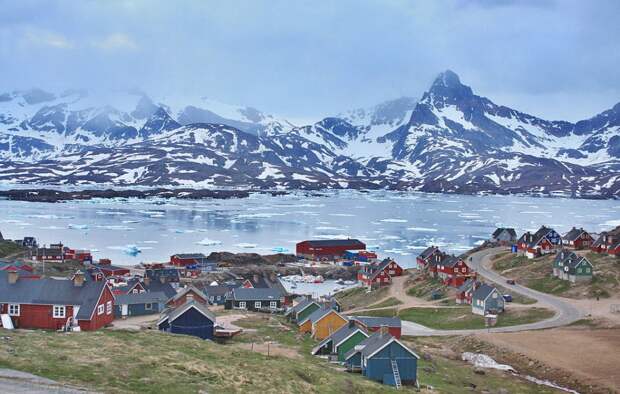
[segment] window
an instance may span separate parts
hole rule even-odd
[[[145,306],[145,310],[152,310],[152,303],[146,303]]]
[[[239,301],[239,308],[244,309],[246,308],[246,303],[245,301],[241,301],[240,303]]]
[[[106,314],[110,315],[112,312],[112,301],[107,301],[106,306]]]
[[[97,309],[97,313],[98,315],[102,315],[104,312],[104,304],[100,304],[102,305],[98,305]]]
[[[9,316],[20,316],[20,305],[18,304],[9,304],[8,307],[8,312]]]
[[[64,318],[66,314],[66,307],[64,306],[55,305],[54,307],[53,305],[53,318]]]
[[[275,301],[270,301],[270,308],[272,309],[276,309],[277,307],[277,302]]]
[[[136,288],[135,287],[132,291],[133,294],[138,294],[139,292],[140,291]]]
[[[261,303],[260,301],[256,301],[254,305],[254,308],[259,309],[261,308]]]

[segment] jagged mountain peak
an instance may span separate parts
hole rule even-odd
[[[468,86],[461,83],[459,76],[451,70],[447,70],[443,72],[435,79],[428,92],[423,96],[423,100],[429,98],[441,102],[454,103],[473,97],[473,90]]]

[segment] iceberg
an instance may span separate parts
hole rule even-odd
[[[212,240],[208,238],[204,238],[203,240],[196,242],[196,244],[204,246],[213,246],[222,244],[222,242],[217,240]]]

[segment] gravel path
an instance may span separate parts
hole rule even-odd
[[[48,393],[71,394],[75,394],[94,393],[92,392],[64,385],[55,381],[27,373],[9,369],[0,369],[0,393],[20,393],[39,394]]]

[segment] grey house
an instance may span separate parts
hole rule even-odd
[[[491,241],[495,242],[506,243],[512,243],[517,241],[517,236],[516,231],[512,228],[498,228],[492,233]]]
[[[497,288],[483,283],[474,292],[472,298],[472,313],[484,316],[488,314],[497,314],[504,311],[504,298]]]
[[[125,318],[131,316],[137,316],[155,314],[159,314],[164,310],[166,302],[168,298],[164,292],[144,292],[140,293],[118,294],[115,299],[114,312],[115,317]]]

